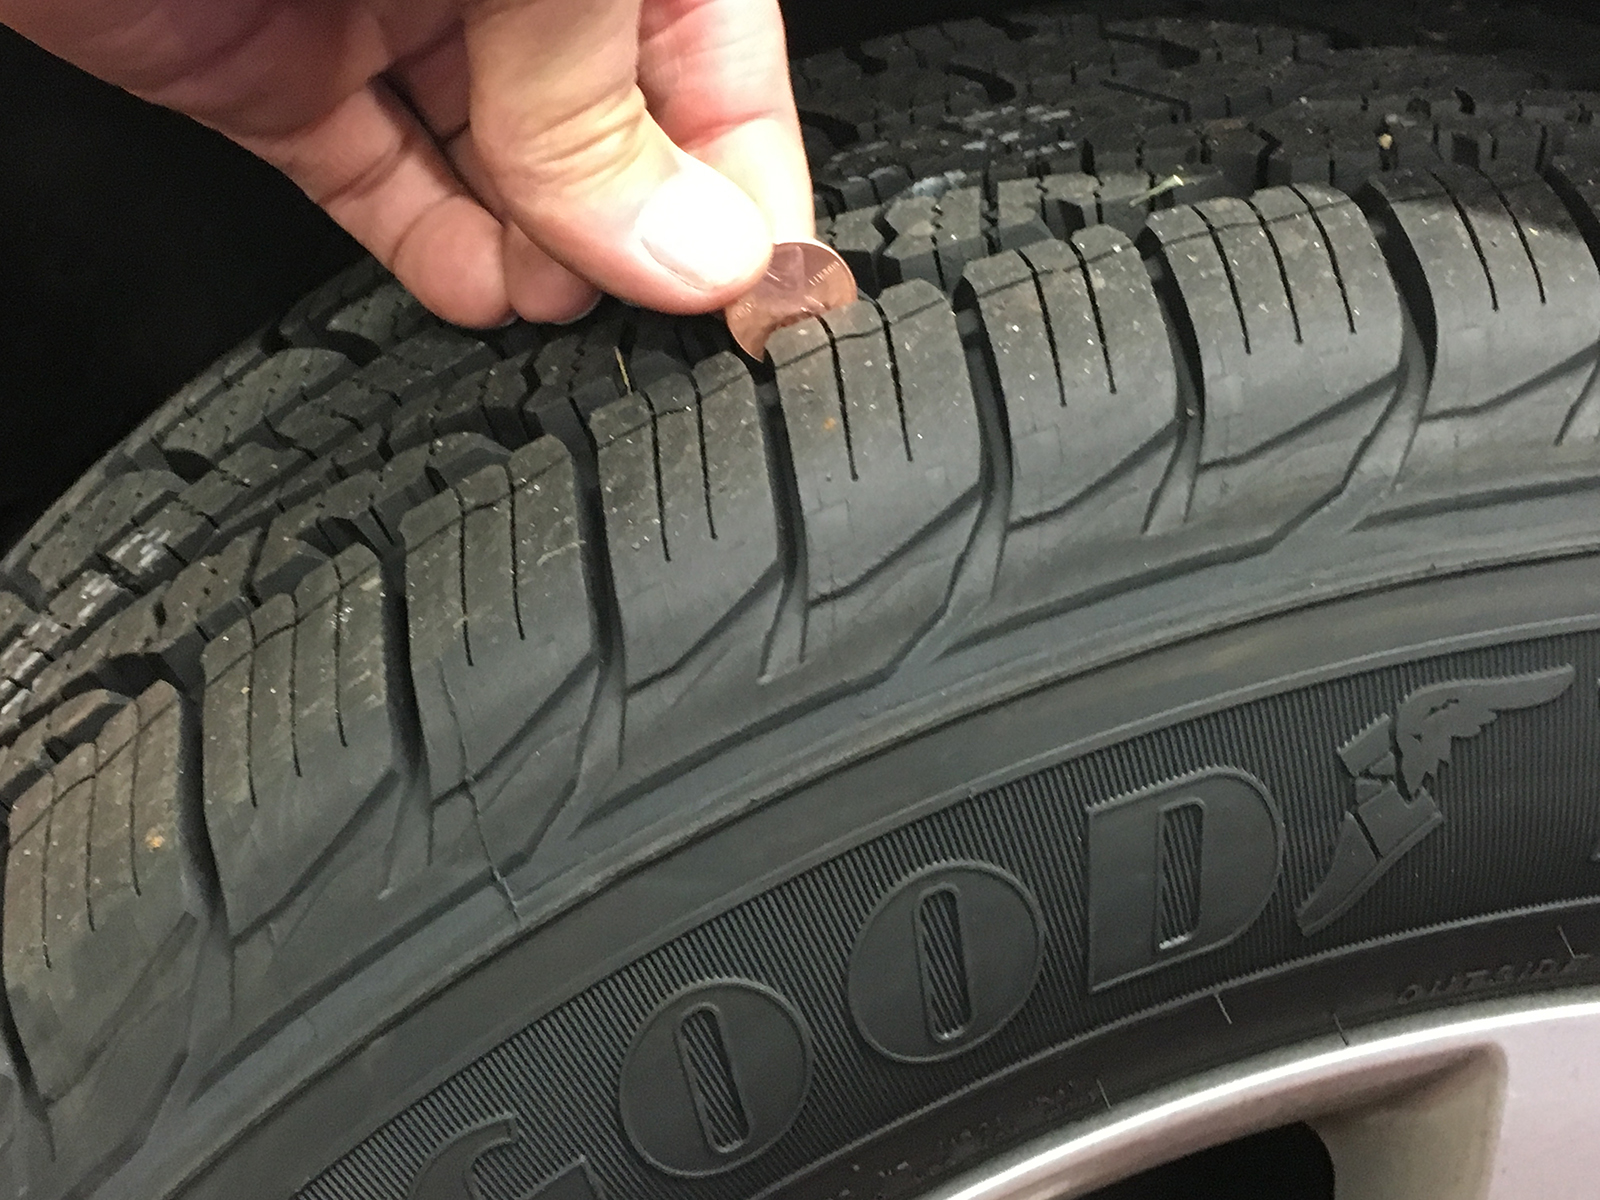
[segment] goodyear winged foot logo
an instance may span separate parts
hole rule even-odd
[[[1344,745],[1339,756],[1355,785],[1355,806],[1346,812],[1331,865],[1322,881],[1297,913],[1301,931],[1309,936],[1330,924],[1357,902],[1395,863],[1442,824],[1445,819],[1427,785],[1449,760],[1453,742],[1477,736],[1503,712],[1539,707],[1568,692],[1575,679],[1575,669],[1571,665],[1521,676],[1457,680],[1412,691],[1394,713],[1379,718]]]

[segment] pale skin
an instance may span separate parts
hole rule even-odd
[[[210,125],[284,171],[444,319],[468,326],[495,326],[513,318],[565,322],[585,314],[603,293],[670,313],[706,312],[724,306],[761,277],[774,243],[814,233],[810,184],[789,80],[778,0],[0,0],[0,21],[92,74]]]

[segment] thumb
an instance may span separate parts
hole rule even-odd
[[[760,277],[771,254],[772,234],[755,202],[729,179],[675,146],[652,117],[639,84],[640,0],[483,0],[468,9],[465,28],[472,78],[471,117],[474,146],[505,202],[505,216],[566,267],[620,298],[663,311],[685,313],[712,310],[729,302]]]

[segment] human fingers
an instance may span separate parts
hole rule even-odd
[[[675,145],[652,117],[638,82],[640,19],[639,0],[480,0],[466,10],[466,45],[471,65],[473,142],[506,205],[506,215],[557,261],[610,293],[646,306],[679,313],[706,311],[724,305],[759,277],[771,253],[772,232],[756,203],[738,185]]]
[[[504,231],[503,251],[508,299],[518,315],[529,321],[566,324],[588,314],[599,302],[602,294],[593,284],[578,276],[554,259],[514,224],[507,224]]]
[[[0,18],[40,45],[84,69],[157,104],[183,112],[235,138],[277,136],[303,128],[324,115],[394,62],[437,40],[440,30],[458,23],[460,0],[318,0],[312,3],[271,0],[0,0]]]
[[[777,241],[814,236],[814,201],[789,72],[783,23],[777,0],[645,0],[641,26],[640,86],[661,128],[677,145],[740,185],[761,207]]]
[[[249,149],[281,169],[378,258],[430,309],[458,325],[489,326],[502,322],[510,313],[503,260],[501,223],[470,194],[416,118],[383,84],[377,83],[353,94],[316,122],[288,133],[237,138]]]
[[[455,171],[477,198],[504,225],[502,247],[507,297],[516,314],[530,321],[564,323],[591,310],[600,296],[596,289],[554,260],[513,222],[506,221],[505,202],[493,177],[484,168],[471,135],[468,88],[468,62],[459,24],[417,54],[395,64],[388,76],[444,151]]]
[[[470,117],[469,66],[461,25],[457,21],[444,30],[433,42],[414,53],[398,60],[386,74],[391,84],[406,101],[441,146],[447,146],[468,130]]]

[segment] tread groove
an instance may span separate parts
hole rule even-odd
[[[135,798],[139,795],[138,787],[139,777],[139,755],[131,755],[130,772],[131,777],[127,803],[127,817],[130,884],[136,897],[144,895],[140,880],[140,872],[138,863]],[[198,747],[194,760],[198,762]]]
[[[562,439],[572,459],[577,486],[576,509],[588,591],[599,618],[596,624],[596,653],[600,666],[600,680],[579,739],[581,749],[579,775],[586,769],[590,752],[599,753],[595,735],[610,708],[616,726],[614,735],[617,754],[610,757],[613,763],[620,755],[626,728],[626,646],[620,606],[613,573],[600,486],[598,450],[580,413],[573,440]],[[562,804],[551,806],[533,844],[540,844],[566,804],[565,798]]]
[[[715,515],[712,500],[712,488],[710,476],[710,455],[706,435],[704,406],[706,397],[702,393],[699,381],[694,372],[690,372],[688,377],[694,398],[694,411],[702,490],[702,496],[709,539],[718,540]]]
[[[467,571],[468,558],[467,519],[468,505],[458,488],[452,488],[462,511],[462,520],[458,523],[457,544],[457,555],[458,563],[457,578],[462,616],[460,623],[460,632],[465,660],[468,667],[475,665],[471,641]]]
[[[1575,428],[1586,413],[1600,406],[1600,364],[1597,364],[1589,379],[1581,390],[1577,400],[1567,414],[1557,435],[1556,442],[1557,446],[1567,444]]]
[[[98,783],[99,755],[96,746],[96,771],[88,782],[90,793],[87,804],[83,844],[84,872],[84,902],[88,929],[92,933],[96,931],[93,897],[91,883],[94,877],[93,841],[96,791]]]
[[[1479,234],[1463,203],[1443,177],[1433,170],[1428,173],[1436,181],[1454,208],[1476,254],[1489,290],[1492,311],[1500,312],[1498,288]]]
[[[1167,467],[1152,495],[1142,522],[1141,533],[1148,535],[1179,526],[1187,519],[1198,475],[1205,411],[1205,379],[1204,368],[1196,332],[1176,281],[1158,256],[1161,249],[1150,239],[1151,250],[1143,254],[1144,266],[1149,270],[1177,380],[1178,402],[1174,418],[1177,424],[1177,437]]]
[[[1348,332],[1353,335],[1358,332],[1348,284],[1340,261],[1337,249],[1324,221],[1321,211],[1298,186],[1290,185],[1291,189],[1304,205],[1318,232],[1319,237],[1328,256],[1331,270],[1338,288],[1348,325]]]
[[[1542,270],[1539,266],[1530,244],[1526,228],[1501,184],[1487,172],[1480,169],[1478,173],[1488,182],[1493,189],[1498,200],[1512,224],[1534,277],[1541,305],[1548,305],[1549,301]]]
[[[851,481],[859,481],[859,476],[851,428],[848,397],[852,391],[845,386],[843,363],[839,348],[839,339],[827,320],[820,320],[819,324],[828,340],[839,404],[839,416]]]
[[[288,672],[287,688],[290,699],[286,706],[292,769],[296,777],[304,778],[300,749],[300,706],[297,702],[299,690],[296,685],[299,668],[301,616],[299,601],[297,595],[294,599],[294,619],[287,630],[275,635],[287,639],[289,644],[287,656]],[[337,673],[337,664],[333,667]]]
[[[757,408],[762,425],[765,455],[774,507],[782,591],[772,623],[764,637],[760,661],[761,678],[768,679],[774,674],[775,660],[781,656],[785,663],[798,662],[805,654],[806,608],[809,579],[801,497],[793,463],[793,454],[775,382],[770,378],[756,382]],[[784,630],[792,630],[793,646],[779,646]]]
[[[891,322],[876,298],[867,300],[877,313],[882,324],[885,335],[885,344],[888,367],[895,396],[897,416],[903,449],[908,463],[915,461],[905,407],[905,397],[894,339],[890,334]]]
[[[1106,334],[1106,330],[1098,289],[1094,281],[1090,263],[1080,245],[1073,239],[1069,238],[1066,243],[1077,258],[1083,277],[1093,320],[1097,333],[1100,354],[1106,373],[1108,390],[1113,396],[1118,393],[1116,373]],[[1048,307],[1044,302],[1042,283],[1035,272],[1035,281],[1040,293],[1041,306],[1046,312],[1045,323],[1047,336],[1050,340],[1051,353],[1056,365],[1059,382],[1060,376],[1059,349],[1056,344],[1055,335],[1048,316]]]
[[[1298,306],[1288,270],[1277,238],[1268,220],[1254,200],[1246,201],[1259,223],[1275,261],[1293,325],[1296,345],[1304,345],[1305,340]]]
[[[656,503],[657,532],[664,561],[670,563],[672,558],[667,529],[666,497],[663,479],[659,417],[656,404],[647,390],[631,393],[646,406],[650,415],[650,431],[651,455]]]
[[[50,877],[51,849],[53,842],[53,828],[57,797],[54,774],[52,771],[50,805],[43,818],[44,826],[41,842],[39,891],[40,897],[40,940],[41,954],[46,970],[53,969],[50,946],[48,881]]]
[[[1223,267],[1239,322],[1244,353],[1248,356],[1253,353],[1249,325],[1234,265],[1221,239],[1221,234],[1202,207],[1192,206],[1193,210],[1205,226]]]

